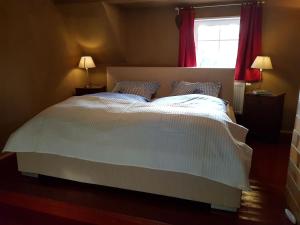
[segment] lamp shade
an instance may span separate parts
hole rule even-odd
[[[263,70],[264,69],[273,69],[272,64],[270,57],[266,56],[257,56],[251,67],[252,68]]]
[[[94,62],[91,56],[84,56],[82,57],[81,58],[78,66],[80,67],[78,68],[82,68],[86,69],[90,68],[94,68],[96,67]]]

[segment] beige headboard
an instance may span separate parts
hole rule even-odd
[[[107,67],[107,87],[108,91],[112,90],[116,83],[116,82],[125,80],[144,81],[157,81],[161,85],[156,97],[161,97],[170,95],[171,91],[171,85],[174,80],[179,81],[181,80],[193,82],[199,81],[198,82],[218,81],[222,83],[222,87],[220,97],[232,103],[233,97],[234,73],[234,69],[212,69],[192,68],[170,67]]]

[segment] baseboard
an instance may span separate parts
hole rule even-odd
[[[35,178],[39,178],[39,174],[27,172],[22,172],[22,175],[25,176]]]

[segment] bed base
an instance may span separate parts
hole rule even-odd
[[[48,154],[34,153],[17,153],[18,169],[25,175],[43,175],[81,182],[119,188],[124,189],[149,193],[184,199],[211,204],[212,208],[235,212],[240,206],[241,190],[204,178],[186,174],[174,172],[156,170],[130,166],[123,166],[94,162],[71,158]]]
[[[39,174],[35,173],[27,172],[21,172],[23,176],[26,176],[34,178],[39,178]]]
[[[228,207],[220,206],[212,204],[210,205],[212,209],[220,210],[224,211],[233,212],[237,212],[237,208]],[[31,177],[34,178],[39,178],[40,175],[35,173],[22,172],[22,175],[25,176]]]

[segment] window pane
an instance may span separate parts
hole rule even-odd
[[[239,33],[240,17],[235,17],[233,18],[204,19],[195,21],[195,35],[197,63],[197,66],[203,68],[234,68],[235,66],[237,54]]]
[[[200,24],[198,28],[198,34],[202,33],[200,34],[202,35],[198,35],[198,39],[199,41],[204,40],[219,40],[219,27],[217,26],[209,26],[204,24]]]
[[[239,24],[227,24],[229,25],[224,25],[220,26],[220,39],[223,40],[238,40],[239,36]]]
[[[207,68],[214,67],[214,66],[217,62],[215,55],[218,54],[219,48],[219,42],[217,41],[200,41],[198,46],[201,50],[201,52],[199,51],[197,51],[197,61],[198,67]]]
[[[219,55],[220,53],[219,62],[219,68],[234,68],[236,63],[237,52],[238,46],[238,42],[236,41],[220,41],[220,48]]]

